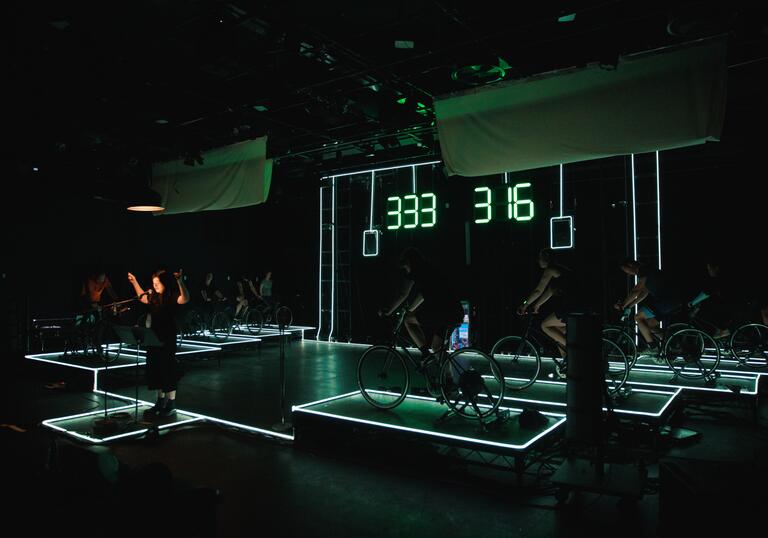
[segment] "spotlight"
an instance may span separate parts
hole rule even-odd
[[[165,207],[163,206],[160,194],[156,191],[148,187],[141,190],[129,199],[127,206],[128,211],[141,212],[160,212],[165,210]]]

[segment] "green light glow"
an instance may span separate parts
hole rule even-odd
[[[508,188],[508,218],[512,218],[514,216],[515,221],[529,221],[533,219],[534,215],[534,205],[532,200],[528,199],[521,199],[520,200],[518,190],[531,187],[531,183],[521,183],[515,185],[514,188]],[[522,205],[527,205],[528,207],[524,214],[521,215],[520,206]],[[513,216],[512,214],[512,203],[513,204]]]
[[[492,200],[490,187],[477,187],[474,189],[475,195],[475,218],[474,223],[486,223],[490,221],[492,213],[491,204]],[[482,192],[485,192],[485,202],[478,202],[478,193]],[[482,211],[484,208],[486,216],[478,218],[478,210]]]
[[[405,229],[409,229],[416,228],[419,223],[419,207],[418,196],[413,194],[402,197],[406,202],[412,199],[413,207],[409,209],[405,209],[403,212],[406,216],[411,214],[412,218],[412,222],[407,222],[403,225]]]
[[[421,213],[430,214],[431,220],[427,222],[422,221],[421,226],[425,228],[434,227],[436,223],[436,197],[434,193],[425,193],[421,195],[421,199],[425,199],[431,200],[431,205],[428,207],[425,206],[421,208]]]
[[[403,97],[404,98],[397,99],[397,101],[396,102],[401,105],[404,105],[406,102],[407,98]]]
[[[393,196],[388,198],[387,199],[387,229],[391,230],[395,230],[400,228],[402,224],[401,211],[402,207],[402,203],[400,197]],[[396,209],[392,209],[391,202],[396,202]],[[396,217],[396,224],[392,224],[392,220],[391,217]]]

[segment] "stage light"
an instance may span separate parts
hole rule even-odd
[[[148,187],[139,191],[139,192],[129,200],[127,207],[128,211],[143,212],[160,212],[165,210],[165,207],[163,206],[160,194]]]

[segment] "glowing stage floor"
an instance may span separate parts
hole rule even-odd
[[[523,452],[531,448],[539,441],[560,428],[566,419],[562,413],[545,412],[540,415],[546,419],[543,423],[529,429],[521,426],[519,419],[522,408],[503,406],[499,409],[509,412],[507,419],[497,425],[492,425],[482,430],[478,422],[456,416],[441,420],[448,408],[431,398],[409,395],[397,408],[390,410],[380,410],[367,403],[358,391],[292,407],[296,441],[301,442],[311,428],[303,429],[309,421],[344,424],[357,428],[364,428],[386,434],[415,436],[423,440],[493,452]]]

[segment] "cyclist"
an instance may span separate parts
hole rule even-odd
[[[200,287],[201,296],[204,304],[207,304],[225,300],[225,297],[214,283],[214,274],[211,272],[207,272],[204,280]]]
[[[389,308],[385,309],[384,314],[390,315],[405,301],[410,298],[408,310],[404,320],[407,331],[422,355],[421,366],[431,355],[427,338],[431,335],[431,347],[434,355],[442,351],[443,337],[447,329],[462,322],[464,313],[459,297],[455,292],[449,279],[432,265],[418,249],[411,247],[402,252],[400,264],[405,274],[406,282],[399,295]]]
[[[657,316],[666,316],[681,308],[686,302],[682,297],[680,287],[667,274],[656,268],[631,259],[625,259],[621,265],[621,269],[628,275],[638,277],[638,282],[630,291],[624,300],[618,302],[613,306],[618,310],[628,309],[648,299],[645,306],[640,307],[635,317],[636,322],[650,354],[654,355],[658,354],[661,337],[660,323]]]
[[[537,314],[541,306],[554,296],[562,299],[559,307],[542,321],[541,328],[544,333],[556,342],[561,357],[565,359],[566,353],[566,322],[567,314],[576,309],[578,288],[574,272],[569,268],[556,261],[554,251],[549,248],[544,248],[538,254],[538,266],[544,270],[538,283],[516,310],[518,315],[526,314],[530,308],[532,314]],[[561,379],[566,376],[564,366],[565,361],[561,362],[555,361],[557,374]]]
[[[732,311],[735,304],[731,291],[722,276],[720,264],[715,260],[709,260],[706,265],[706,275],[701,285],[701,290],[694,299],[686,304],[690,308],[703,311],[702,317],[710,323],[715,329],[714,338],[726,338],[730,333],[728,328],[732,323]]]
[[[257,304],[263,300],[253,281],[246,276],[244,276],[243,279],[245,286],[245,290],[246,298],[249,302],[249,304]],[[256,277],[256,281],[258,284],[258,277]]]
[[[236,305],[234,314],[234,318],[237,320],[241,313],[244,315],[248,307],[249,303],[247,296],[249,292],[248,283],[249,281],[245,274],[235,281],[233,289],[233,295],[235,298]]]
[[[215,305],[220,302],[227,300],[214,282],[214,275],[212,272],[208,272],[200,286],[200,293],[202,300],[202,310],[208,322],[212,316],[215,309]]]
[[[274,303],[273,298],[273,286],[272,273],[271,271],[267,271],[259,286],[259,291],[258,295],[260,296],[262,300],[268,307],[272,307]]]

